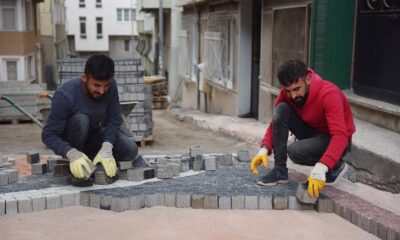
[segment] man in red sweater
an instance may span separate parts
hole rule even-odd
[[[352,112],[347,99],[338,87],[332,83],[323,79],[311,69],[302,62],[297,60],[290,60],[282,65],[278,70],[278,78],[281,85],[281,91],[275,103],[275,112],[263,139],[259,153],[251,160],[250,169],[253,174],[258,174],[257,167],[262,163],[265,167],[269,156],[273,151],[275,159],[275,167],[256,183],[260,185],[269,186],[279,183],[288,183],[287,154],[293,162],[301,165],[314,166],[308,179],[308,192],[310,196],[319,197],[319,191],[326,185],[332,185],[346,172],[347,166],[342,157],[350,150],[352,135],[355,131]],[[295,135],[296,141],[288,146],[287,142],[289,130]]]

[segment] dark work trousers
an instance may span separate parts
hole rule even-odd
[[[320,133],[304,124],[294,109],[287,103],[279,103],[274,112],[273,119],[273,143],[275,163],[275,167],[283,172],[287,172],[287,168],[286,164],[287,160],[287,155],[289,155],[290,159],[297,164],[313,166],[318,162],[326,150],[330,142],[330,135],[326,133]],[[296,141],[288,146],[287,143],[289,131],[295,135]],[[343,151],[342,158],[347,153],[351,144],[349,141],[349,146]]]
[[[71,117],[68,121],[64,132],[62,136],[63,140],[69,143],[71,146],[84,153],[92,160],[93,160],[100,149],[102,145],[103,141],[104,128],[98,128],[90,129],[90,124],[89,117],[84,114],[76,114]],[[135,142],[131,141],[128,137],[121,132],[119,132],[117,141],[113,144],[113,155],[116,161],[127,161],[134,160],[138,153],[138,148]]]

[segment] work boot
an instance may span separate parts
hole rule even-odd
[[[281,170],[277,168],[273,168],[271,171],[257,181],[258,186],[259,185],[266,186],[272,186],[278,184],[278,183],[285,184],[289,182],[288,177],[288,173],[287,169],[285,170]]]
[[[347,172],[348,167],[347,165],[343,159],[340,159],[339,161],[332,170],[327,172],[326,177],[326,185],[332,185],[336,184],[339,179]]]

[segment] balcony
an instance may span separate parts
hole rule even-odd
[[[138,11],[142,11],[145,12],[157,10],[159,7],[159,0],[138,0],[137,3],[137,7]],[[171,0],[163,0],[163,9],[170,9],[171,7]]]

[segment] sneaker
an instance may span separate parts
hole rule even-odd
[[[288,178],[288,174],[287,170],[283,172],[282,171],[277,169],[278,168],[273,168],[270,172],[258,180],[257,183],[258,185],[267,186],[271,186],[275,185],[279,183],[281,184],[285,184],[289,182]]]
[[[68,182],[72,185],[76,187],[88,187],[93,185],[93,183],[94,183],[92,178],[88,178],[87,180],[83,179],[79,179],[74,177],[72,177],[68,179]]]
[[[347,172],[348,168],[348,166],[342,158],[337,165],[330,171],[326,174],[326,185],[332,185],[336,184],[341,177]]]

